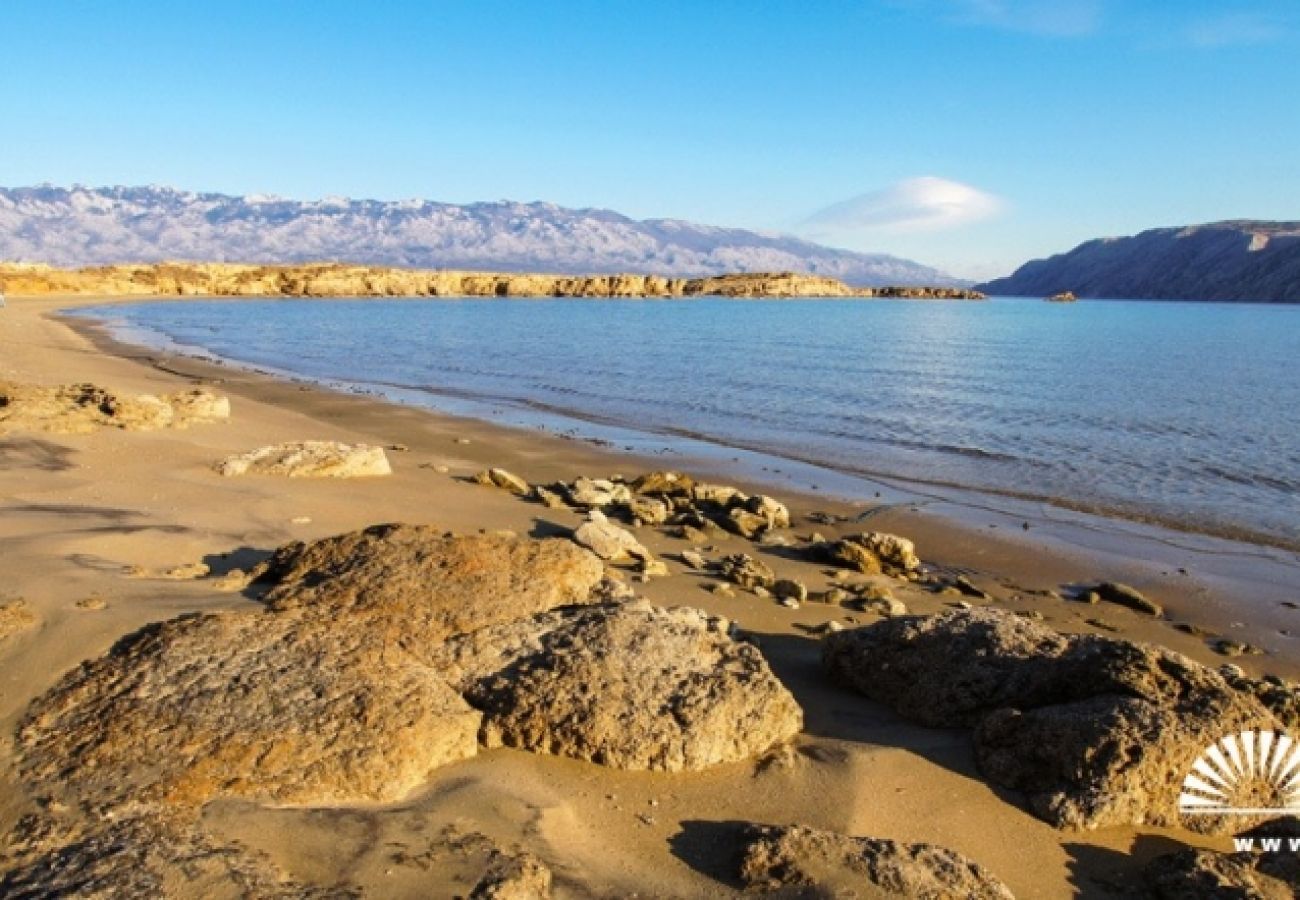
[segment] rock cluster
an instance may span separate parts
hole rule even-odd
[[[779,896],[913,898],[929,900],[1014,900],[1011,891],[987,870],[954,851],[927,844],[905,844],[890,840],[856,837],[798,826],[780,827],[757,827],[752,830],[741,863],[741,878],[749,892],[776,892]]]
[[[268,446],[227,458],[217,465],[217,470],[222,476],[233,477],[248,474],[259,474],[289,477],[346,478],[390,475],[392,470],[382,447],[360,444],[353,445],[331,441],[302,441]]]
[[[142,431],[184,427],[229,419],[230,413],[229,400],[201,389],[188,390],[160,397],[147,394],[129,396],[117,394],[96,385],[85,383],[43,387],[0,380],[0,431],[24,430],[66,434],[90,432],[105,427]]]
[[[600,560],[566,539],[530,540],[502,535],[455,536],[424,526],[388,525],[281,549],[253,574],[266,589],[264,611],[185,616],[148,626],[70,673],[31,705],[18,733],[20,773],[49,799],[46,808],[78,810],[80,815],[26,826],[6,888],[56,866],[93,884],[107,855],[146,866],[133,877],[145,886],[163,865],[183,864],[191,848],[210,845],[196,825],[197,812],[208,800],[225,795],[274,804],[334,804],[397,800],[426,780],[435,768],[476,754],[480,745],[518,747],[632,769],[696,769],[750,757],[794,736],[801,726],[802,712],[753,646],[731,640],[726,623],[689,609],[664,610],[639,601],[611,603]]]
[[[1164,649],[1092,635],[1064,635],[1010,612],[978,608],[928,617],[894,618],[825,638],[822,664],[832,679],[886,704],[910,719],[936,727],[973,727],[978,767],[994,783],[1025,794],[1030,810],[1055,826],[1084,829],[1123,824],[1172,824],[1178,821],[1177,800],[1182,780],[1202,750],[1230,733],[1277,726],[1274,717],[1253,695],[1234,689],[1217,672]],[[1183,823],[1199,830],[1219,831],[1231,824],[1212,817],[1196,817]]]

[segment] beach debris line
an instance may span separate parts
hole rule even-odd
[[[229,419],[231,412],[229,400],[203,389],[191,389],[160,396],[150,394],[126,395],[89,383],[46,386],[0,380],[0,433],[17,430],[64,434],[89,433],[104,427],[133,431],[147,431],[218,422]]]
[[[1063,635],[1013,612],[987,608],[947,612],[936,616],[891,618],[824,638],[822,664],[831,680],[888,705],[905,717],[932,727],[972,727],[977,765],[993,784],[1022,793],[1031,812],[1058,828],[1087,829],[1117,825],[1172,825],[1178,823],[1177,801],[1183,776],[1203,747],[1229,732],[1300,724],[1282,703],[1271,709],[1252,691],[1239,689],[1213,670],[1163,648],[1095,635]],[[1221,833],[1232,824],[1204,815],[1182,825],[1196,830]]]
[[[796,825],[784,826],[749,826],[740,867],[740,878],[749,891],[776,891],[798,889],[809,892],[809,896],[846,896],[951,898],[957,900],[1015,900],[1009,888],[983,867],[955,851],[929,844],[909,844],[883,839],[853,836]]]
[[[289,477],[336,478],[372,477],[390,475],[392,470],[383,448],[364,444],[350,444],[334,441],[309,440],[271,445],[228,457],[217,464],[216,469],[222,476],[233,477],[254,474]]]

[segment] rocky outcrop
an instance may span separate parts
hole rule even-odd
[[[233,477],[251,474],[291,477],[345,478],[383,476],[391,474],[391,468],[383,448],[362,444],[353,445],[332,441],[303,441],[273,445],[229,457],[218,464],[217,470],[222,476]]]
[[[1027,263],[1010,276],[978,286],[981,291],[996,295],[1043,297],[1069,291],[1086,298],[1218,300],[1300,302],[1300,222],[1229,221],[1209,224],[1149,230],[1132,237],[1098,239],[1087,242],[1064,254]]]
[[[890,706],[908,718],[936,727],[973,726],[977,765],[991,782],[1023,793],[1032,812],[1056,826],[1083,829],[1122,824],[1172,824],[1178,821],[1177,802],[1182,780],[1204,748],[1237,731],[1276,727],[1275,718],[1253,696],[1233,689],[1218,673],[1167,650],[1091,635],[1064,635],[1010,612],[986,609],[957,611],[927,618],[891,618],[860,629],[828,635],[823,645],[823,665],[832,679]],[[1231,824],[1207,816],[1187,818],[1184,826],[1220,832]]]
[[[1045,298],[1048,302],[1063,303],[1077,302],[1078,298],[1072,291],[1065,291]]]
[[[919,900],[1013,900],[1012,892],[987,870],[954,851],[927,844],[906,844],[890,840],[856,837],[799,826],[753,828],[744,852],[739,875],[750,893],[776,892],[779,896],[828,897],[915,898]]]
[[[1253,838],[1256,850],[1228,853],[1190,848],[1154,858],[1143,870],[1143,880],[1149,896],[1158,900],[1291,900],[1300,895],[1300,861],[1291,842],[1300,839],[1300,822],[1294,817],[1286,817],[1263,825],[1241,836]]]
[[[0,431],[21,430],[55,433],[86,433],[106,427],[135,431],[148,431],[221,421],[230,418],[229,400],[200,389],[184,391],[160,397],[152,395],[120,395],[98,386],[86,383],[55,386],[42,386],[0,381]]]
[[[486,746],[506,746],[581,759],[622,769],[695,770],[750,758],[792,738],[802,727],[802,712],[753,645],[732,640],[727,622],[690,608],[664,609],[635,601],[560,611],[488,628],[451,640],[433,654],[432,662],[484,717],[481,738]]]

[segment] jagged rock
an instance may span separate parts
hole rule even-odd
[[[313,628],[298,617],[259,612],[186,616],[147,627],[119,641],[108,654],[82,664],[31,705],[18,734],[23,773],[32,780],[74,792],[88,810],[117,814],[147,809],[161,816],[176,816],[218,796],[235,796],[277,803],[332,803],[397,800],[422,783],[436,766],[474,755],[480,716],[428,668],[404,654],[393,653],[381,635],[327,621]]]
[[[264,447],[247,453],[228,457],[217,466],[218,473],[230,477],[252,473],[293,477],[321,477],[342,478],[391,475],[391,469],[383,448],[361,444],[353,445],[330,441],[304,441],[286,443]]]
[[[593,602],[593,594],[603,577],[603,566],[593,554],[564,539],[535,540],[487,534],[455,536],[429,526],[393,524],[381,525],[312,542],[290,544],[279,549],[257,574],[258,581],[273,585],[264,598],[273,611],[301,610],[317,619],[386,636],[415,654],[451,635],[526,616],[560,606]]]
[[[1250,678],[1238,667],[1226,665],[1219,668],[1219,672],[1231,686],[1236,689],[1250,694],[1271,711],[1277,720],[1291,733],[1300,732],[1300,687],[1272,677],[1261,679]]]
[[[690,496],[693,501],[698,503],[713,504],[719,507],[726,508],[738,502],[743,502],[749,498],[735,487],[723,485],[703,483],[696,483],[690,491]]]
[[[626,485],[603,479],[591,479],[583,477],[577,479],[570,485],[566,487],[567,499],[571,505],[588,509],[600,509],[616,503],[625,503],[631,499],[632,493]]]
[[[740,866],[740,876],[749,891],[780,891],[780,896],[823,897],[914,898],[918,900],[1014,900],[1009,889],[985,869],[954,851],[928,844],[905,844],[890,840],[850,836],[798,826],[752,828]],[[782,888],[804,889],[798,893],[789,893]]]
[[[780,599],[792,599],[801,603],[808,599],[808,591],[806,586],[800,581],[788,579],[781,579],[774,582],[771,589],[773,595]]]
[[[817,549],[821,556],[829,562],[867,574],[875,574],[884,571],[906,573],[918,568],[920,564],[911,541],[891,534],[876,532],[869,532],[844,538],[826,545],[820,545]]]
[[[995,784],[1025,793],[1031,811],[1058,827],[1089,828],[1121,824],[1172,824],[1178,820],[1176,805],[1182,779],[1199,753],[1226,734],[1276,726],[1273,716],[1253,697],[1235,690],[1212,670],[1167,650],[1094,635],[1062,635],[1011,612],[985,609],[883,620],[867,627],[828,636],[823,644],[823,666],[833,679],[891,706],[904,716],[937,727],[972,726],[979,769]],[[1228,827],[1220,818],[1196,817],[1183,823],[1188,827],[1214,831]]]
[[[756,495],[749,498],[746,504],[747,509],[752,513],[762,518],[766,524],[766,529],[783,528],[789,528],[791,523],[789,510],[785,505],[770,497],[763,495]]]
[[[92,384],[73,384],[49,387],[0,381],[0,431],[18,429],[56,433],[86,433],[101,427],[114,427],[126,430],[145,431],[171,427],[179,428],[226,419],[230,416],[229,400],[198,389],[184,391],[162,397],[147,394],[132,396],[119,395]]]
[[[549,868],[533,854],[525,852],[515,855],[506,854],[495,849],[489,858],[487,870],[470,893],[470,900],[550,900],[552,884],[552,874]]]
[[[689,494],[695,483],[691,477],[675,472],[663,471],[649,473],[641,476],[632,482],[631,488],[634,493],[644,495],[666,495]]]
[[[626,502],[623,507],[629,517],[635,522],[648,525],[661,525],[667,521],[671,511],[669,506],[661,500],[645,497],[637,496]]]
[[[1143,879],[1149,896],[1157,900],[1291,900],[1300,895],[1300,862],[1288,847],[1286,838],[1281,839],[1282,852],[1243,852],[1228,854],[1210,850],[1190,848],[1155,858],[1143,869]],[[1300,836],[1300,832],[1292,832],[1292,836]]]
[[[435,651],[432,661],[485,717],[480,737],[485,746],[507,746],[582,759],[621,769],[693,770],[749,758],[793,737],[801,729],[802,713],[793,698],[772,673],[756,647],[730,639],[727,622],[690,608],[663,609],[635,600],[625,604],[558,610],[454,638]]]
[[[775,581],[775,574],[766,564],[746,554],[741,553],[726,556],[718,563],[718,572],[724,579],[746,588],[767,587]]]
[[[568,505],[559,494],[545,487],[539,486],[534,486],[533,491],[533,496],[546,507],[552,509],[567,509]]]
[[[1148,615],[1159,616],[1163,615],[1163,608],[1158,604],[1148,599],[1140,592],[1125,584],[1113,582],[1102,582],[1092,589],[1097,595],[1100,600],[1122,606]]]
[[[489,486],[494,486],[522,496],[528,495],[532,489],[525,480],[502,468],[490,468],[476,474],[473,479],[476,483]]]
[[[628,531],[610,522],[605,515],[598,510],[593,509],[588,515],[587,521],[577,528],[572,536],[574,541],[590,550],[603,560],[614,561],[652,558],[650,552]]]
[[[755,539],[769,528],[767,520],[763,517],[744,508],[738,507],[730,510],[726,516],[720,520],[721,524],[730,531],[748,539]]]
[[[20,598],[0,604],[0,642],[35,625],[38,620],[26,600]]]

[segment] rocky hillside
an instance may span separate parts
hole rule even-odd
[[[458,205],[419,200],[392,202],[335,198],[307,202],[268,197],[185,192],[161,187],[65,188],[44,186],[0,190],[0,259],[71,267],[173,259],[275,263],[337,260],[370,265],[522,272],[541,271],[565,274],[634,272],[679,277],[705,276],[741,271],[797,271],[839,279],[854,285],[908,284],[953,285],[958,283],[934,269],[891,256],[832,249],[790,237],[662,219],[638,221],[604,209],[568,209],[551,204],[499,202]]]
[[[1149,230],[1132,237],[1099,239],[1084,243],[1068,253],[1027,263],[1010,276],[978,286],[988,294],[1045,297],[1068,292],[1090,298],[1222,300],[1300,302],[1300,222],[1232,221],[1202,225]]]
[[[829,277],[791,273],[740,273],[689,279],[640,274],[570,275],[422,270],[320,263],[291,266],[266,266],[220,263],[172,263],[108,266],[66,271],[41,264],[0,264],[0,290],[15,296],[67,295],[134,296],[351,297],[686,297],[709,296],[742,297],[899,297],[925,299],[982,299],[984,295],[966,289],[942,287],[853,287]]]

